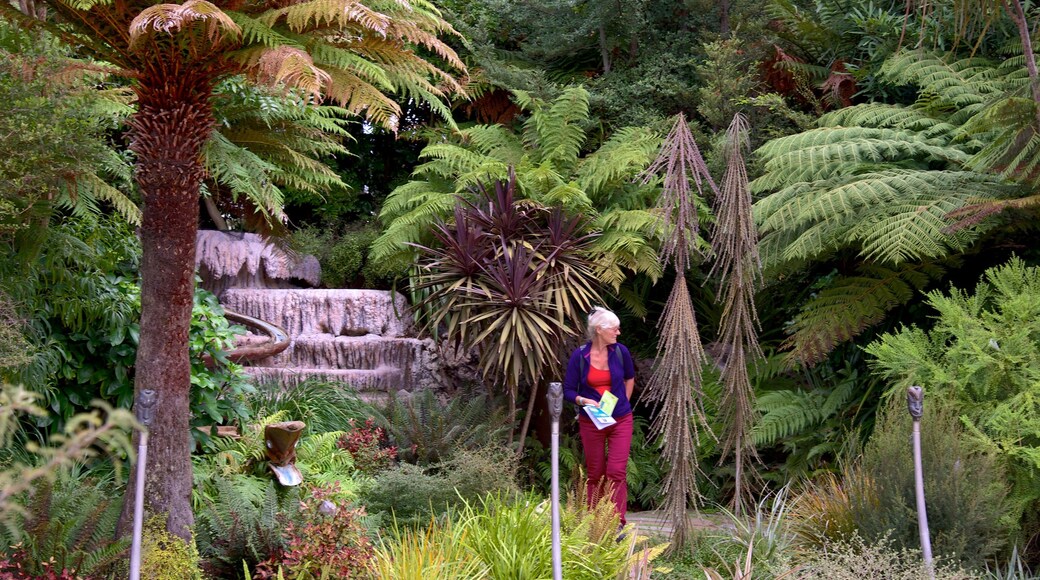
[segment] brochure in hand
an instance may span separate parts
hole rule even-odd
[[[583,408],[594,424],[599,430],[611,425],[616,424],[616,420],[610,415],[618,399],[609,393],[605,393],[602,403],[602,408],[595,405],[585,405]],[[613,400],[608,403],[607,398],[608,394]],[[606,411],[603,407],[609,407],[611,411]]]

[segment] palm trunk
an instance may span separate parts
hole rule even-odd
[[[517,458],[523,457],[526,437],[534,411],[535,405],[539,397],[539,390],[538,385],[533,385],[528,403],[526,412],[519,435],[517,449]]]
[[[200,153],[212,126],[212,113],[206,98],[186,99],[204,92],[187,78],[154,85],[160,90],[151,93],[147,87],[139,88],[140,109],[132,121],[133,140],[130,148],[137,154],[136,179],[144,196],[141,235],[142,251],[142,274],[140,338],[135,371],[135,395],[146,389],[154,390],[158,398],[150,431],[145,487],[145,520],[160,514],[170,532],[190,542],[193,517],[190,501],[192,479],[189,395],[190,391],[190,369],[188,337],[194,290],[195,250],[199,211],[199,186],[203,173]],[[131,476],[119,524],[119,532],[125,534],[132,528],[135,477]]]

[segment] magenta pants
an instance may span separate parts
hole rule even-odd
[[[590,507],[597,504],[606,489],[612,490],[612,499],[623,526],[626,522],[627,500],[627,466],[633,434],[633,419],[631,413],[617,419],[617,423],[601,430],[597,429],[590,419],[583,416],[579,416],[579,429],[583,447],[588,478],[587,497]]]

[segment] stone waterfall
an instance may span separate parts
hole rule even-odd
[[[386,291],[347,289],[320,289],[291,287],[306,283],[316,284],[319,277],[313,256],[293,257],[251,234],[229,234],[213,231],[200,231],[197,261],[205,286],[215,292],[226,309],[269,322],[282,328],[290,337],[290,346],[279,354],[247,363],[246,371],[259,382],[276,382],[287,388],[311,378],[337,381],[349,384],[368,400],[380,400],[399,390],[442,389],[446,384],[432,340],[416,339],[409,308],[403,296]],[[255,335],[244,335],[241,342],[248,345],[262,339]]]

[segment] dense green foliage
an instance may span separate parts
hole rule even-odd
[[[133,372],[139,334],[140,292],[137,275],[140,252],[137,240],[124,221],[88,217],[70,218],[49,227],[34,264],[15,277],[16,259],[0,264],[8,270],[1,286],[17,304],[24,323],[23,332],[31,347],[29,363],[4,369],[7,379],[30,384],[45,397],[55,429],[97,397],[127,409],[133,401]],[[238,365],[225,359],[239,330],[229,325],[214,295],[200,289],[195,293],[190,341],[193,370],[191,403],[194,415],[193,427],[237,421],[248,416],[242,396],[253,388],[246,383]],[[216,362],[212,369],[207,368],[202,356],[209,356]]]
[[[1040,341],[1040,268],[1027,266],[1017,257],[1005,265],[988,270],[973,292],[951,288],[948,293],[934,291],[928,294],[928,304],[938,313],[931,328],[910,327],[883,337],[868,347],[876,371],[891,382],[893,390],[922,384],[928,394],[954,406],[972,442],[982,450],[998,457],[1008,470],[1011,493],[1009,498],[1017,513],[1026,518],[1028,534],[1036,524],[1037,504],[1040,498],[1040,411],[1039,402]]]

